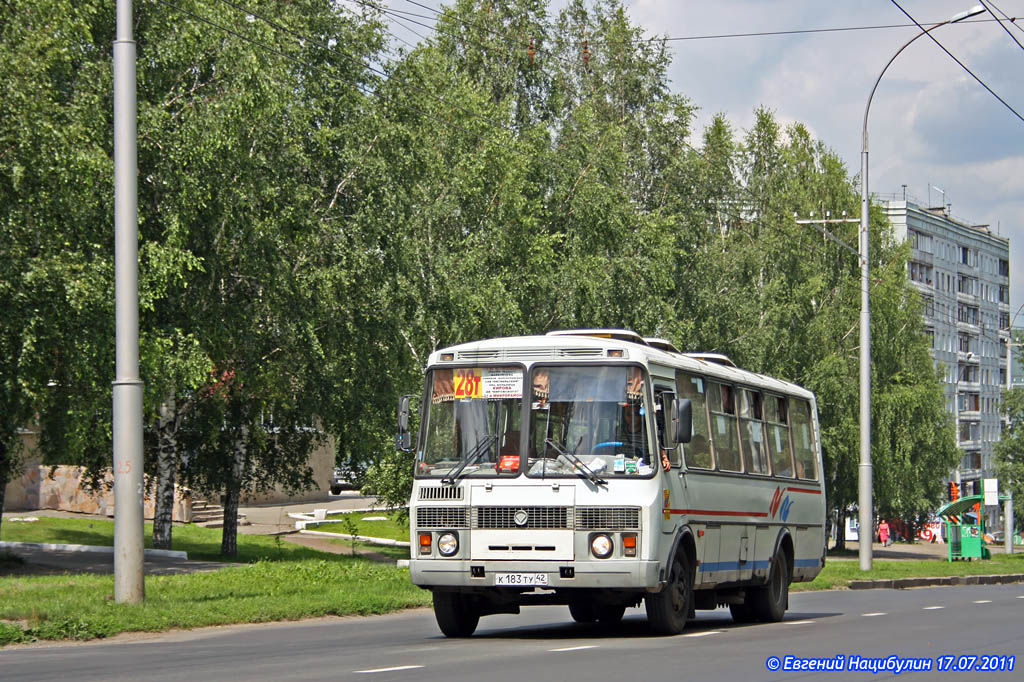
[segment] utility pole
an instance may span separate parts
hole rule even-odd
[[[1007,497],[1004,503],[1004,550],[1006,554],[1012,554],[1014,550],[1013,540],[1015,532],[1014,507],[1013,496],[1010,479],[1004,482],[1007,492]],[[1006,384],[1006,391],[1009,392],[1012,388],[1012,348],[1016,346],[1024,346],[1024,344],[1013,343],[1013,328],[1011,323],[1006,341],[1007,349]]]
[[[142,409],[143,405],[143,384],[139,376],[138,311],[138,271],[136,45],[132,38],[132,0],[116,0],[116,35],[113,47],[115,218],[115,379],[113,383],[113,452],[115,509],[114,544],[115,602],[137,604],[144,600]]]

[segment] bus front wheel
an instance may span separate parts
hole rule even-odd
[[[684,552],[675,557],[672,563],[668,582],[660,592],[645,595],[645,605],[649,623],[654,632],[665,635],[676,635],[683,631],[694,605],[693,582],[693,569],[690,561]]]
[[[436,620],[439,627],[444,635],[451,638],[469,637],[475,632],[480,618],[480,610],[475,600],[470,596],[455,592],[433,591],[433,606]]]

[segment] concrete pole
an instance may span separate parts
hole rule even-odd
[[[113,452],[115,509],[114,544],[115,602],[137,604],[144,600],[143,503],[143,384],[139,377],[138,308],[138,257],[136,109],[136,46],[132,38],[132,0],[116,0],[116,37],[113,47],[114,114],[115,244],[115,286],[116,366],[113,387]]]
[[[867,123],[868,110],[866,107],[862,139],[861,169],[862,179],[862,198],[859,249],[861,265],[860,363],[860,453],[858,491],[859,523],[858,548],[859,566],[862,571],[870,571],[872,566],[873,514],[873,469],[871,459],[870,386],[871,377],[870,356],[869,206],[868,183],[868,146]]]
[[[1004,550],[1006,554],[1012,554],[1014,550],[1013,540],[1015,529],[1014,510],[1012,489],[1010,486],[1011,481],[1008,479],[1004,484],[1007,491],[1007,498],[1004,502]],[[1007,341],[1006,391],[1010,391],[1012,387],[1012,349],[1014,345],[1012,335],[1013,328],[1011,324]]]

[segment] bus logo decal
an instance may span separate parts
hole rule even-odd
[[[780,507],[780,518],[782,521],[786,521],[793,502],[787,494]]]
[[[781,487],[777,487],[770,504],[770,508],[769,509],[771,518],[774,518],[778,510],[782,500],[782,491]]]
[[[527,511],[523,509],[520,509],[515,512],[514,517],[514,521],[517,526],[521,527],[526,526],[529,520],[529,515]]]

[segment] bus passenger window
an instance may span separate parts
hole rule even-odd
[[[701,377],[695,377],[682,372],[677,372],[677,386],[681,398],[691,400],[692,428],[691,442],[683,445],[685,461],[688,468],[699,468],[710,469],[714,467],[710,445],[709,430],[707,415],[705,388],[706,384]]]
[[[793,450],[794,451],[797,477],[810,480],[818,480],[816,465],[815,446],[812,429],[812,418],[810,405],[807,401],[794,399],[791,403],[791,419]]]
[[[792,453],[786,407],[786,398],[768,395],[765,399],[765,416],[767,435],[767,442],[771,455],[772,465],[775,476],[792,478],[794,474]]]
[[[726,471],[742,471],[742,464],[737,433],[737,419],[735,415],[735,405],[732,386],[711,383],[709,393],[709,404],[711,413],[712,435],[712,440],[715,457],[719,470]]]
[[[768,474],[768,463],[762,420],[763,415],[761,393],[742,388],[739,393],[740,403],[740,431],[745,469],[748,473],[761,474]]]

